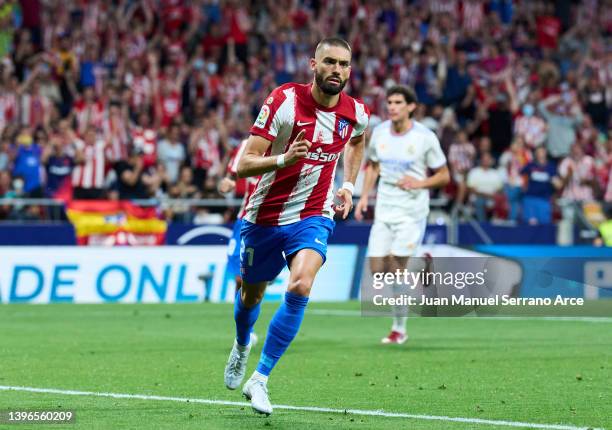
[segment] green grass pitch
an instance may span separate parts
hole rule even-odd
[[[429,416],[443,416],[543,424],[612,429],[612,323],[579,321],[416,318],[409,320],[409,342],[402,346],[382,346],[378,340],[389,330],[389,320],[355,315],[324,315],[322,310],[358,311],[359,303],[310,304],[300,333],[270,377],[269,387],[273,404],[371,410]],[[223,370],[234,334],[232,306],[228,304],[180,305],[8,305],[0,307],[0,385],[236,401],[244,401],[239,391],[228,391],[223,385]],[[225,428],[280,429],[285,428],[442,429],[457,430],[470,429],[523,428],[478,423],[277,409],[271,417],[256,416],[248,406],[225,405],[22,392],[3,389],[0,393],[0,410],[76,410],[76,424],[45,426],[54,429],[204,429]],[[255,330],[262,338],[277,304],[265,304]],[[247,374],[255,368],[263,343],[262,339],[252,352]],[[40,425],[0,425],[0,428],[41,429]]]

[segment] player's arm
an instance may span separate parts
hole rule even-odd
[[[450,173],[447,165],[446,164],[434,170],[434,174],[422,180],[419,180],[410,176],[404,176],[398,183],[399,187],[405,190],[430,189],[440,188],[446,186],[450,181]]]
[[[238,165],[237,174],[241,178],[261,175],[297,163],[300,159],[305,158],[312,143],[304,139],[305,131],[301,130],[292,143],[286,153],[277,155],[264,156],[271,144],[271,141],[260,136],[255,135],[251,135],[248,140],[246,147]]]
[[[435,135],[431,134],[429,140],[430,147],[425,154],[425,163],[435,174],[423,179],[418,179],[408,175],[399,180],[397,185],[404,190],[431,189],[445,187],[450,181],[450,175],[446,158],[441,148],[440,142]]]
[[[360,198],[355,210],[355,218],[359,221],[363,220],[363,213],[367,210],[368,204],[368,199],[370,192],[373,188],[377,180],[380,173],[380,164],[371,160],[367,164],[365,175],[364,182]]]
[[[341,215],[344,220],[353,207],[352,197],[354,190],[354,184],[356,180],[362,160],[365,146],[365,133],[351,139],[345,149],[344,156],[344,178],[342,187],[337,191],[336,196],[340,203],[334,206],[336,214]]]

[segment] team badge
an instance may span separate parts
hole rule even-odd
[[[268,118],[270,114],[270,110],[269,106],[265,105],[263,105],[255,122],[254,126],[260,128],[265,128],[266,123]]]
[[[348,131],[349,122],[348,121],[344,119],[339,119],[338,124],[337,131],[340,136],[342,139],[346,138]]]

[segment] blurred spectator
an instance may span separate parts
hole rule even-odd
[[[137,125],[131,128],[131,138],[133,145],[143,153],[143,164],[145,169],[157,165],[157,133],[155,129],[151,127],[150,116],[145,112],[141,112],[138,116]]]
[[[28,127],[24,127],[16,139],[17,146],[13,170],[13,177],[20,177],[23,182],[23,190],[24,196],[33,197],[43,197],[41,172],[41,161],[42,147],[34,138],[31,131]],[[37,138],[41,135],[37,134]],[[44,131],[40,133],[44,134]]]
[[[556,159],[564,157],[569,154],[570,148],[576,140],[576,129],[582,121],[582,114],[574,96],[568,89],[560,95],[553,95],[540,102],[538,107],[539,111],[546,120],[548,124],[547,148],[551,156]]]
[[[84,134],[88,127],[92,126],[96,128],[101,128],[103,123],[106,112],[105,105],[102,100],[97,98],[93,87],[86,87],[83,92],[83,96],[74,103],[73,110],[73,117],[76,124],[76,130],[80,135]]]
[[[521,172],[526,165],[532,161],[532,155],[530,150],[526,148],[522,137],[516,137],[510,148],[505,151],[501,156],[499,162],[499,166],[504,176],[504,191],[510,208],[509,219],[513,221],[518,221],[521,203],[523,180]]]
[[[227,211],[224,207],[215,206],[208,208],[199,208],[197,211],[193,221],[196,224],[202,224],[207,223],[216,224],[220,224],[226,221],[225,215]],[[200,196],[204,199],[212,199],[223,200],[224,196],[218,191],[217,184],[217,180],[213,177],[209,177],[205,180],[204,189]]]
[[[594,187],[596,182],[595,169],[595,164],[593,158],[585,154],[581,145],[577,144],[572,144],[570,155],[562,160],[558,167],[559,177],[563,180],[564,186],[562,197],[569,201],[588,202],[594,200]]]
[[[608,154],[602,169],[603,174],[602,187],[604,191],[604,202],[608,205],[612,207],[612,135],[607,142],[607,146]]]
[[[525,143],[529,148],[534,149],[545,142],[547,134],[547,126],[545,121],[541,118],[535,115],[535,106],[530,102],[526,102],[522,107],[520,115],[515,119],[514,128],[515,136],[522,138]]]
[[[106,197],[105,183],[106,175],[111,163],[111,158],[109,148],[107,142],[99,138],[95,127],[89,126],[85,132],[83,141],[77,139],[74,143],[78,154],[76,158],[79,162],[74,168],[72,177],[73,195],[74,199],[102,199]]]
[[[75,165],[74,150],[74,146],[64,146],[60,137],[54,136],[48,145],[45,146],[41,157],[41,163],[45,166],[46,180],[45,197],[63,197],[69,194],[71,186],[71,177],[72,171]]]
[[[186,159],[186,154],[185,147],[180,140],[180,124],[175,123],[170,126],[168,133],[168,137],[158,142],[157,152],[159,161],[164,165],[168,179],[172,183],[176,183],[179,176],[179,169]]]
[[[220,176],[222,165],[222,156],[221,151],[225,150],[226,154],[229,152],[227,142],[227,133],[225,128],[216,114],[208,114],[202,121],[201,125],[193,129],[190,137],[190,141],[189,145],[194,172],[194,178],[196,186],[203,190],[205,181],[208,176]]]
[[[474,165],[476,155],[476,151],[473,144],[468,141],[467,134],[463,131],[459,131],[456,136],[456,140],[449,146],[448,157],[450,168],[454,182],[457,186],[457,192],[455,202],[460,205],[464,203],[467,192],[466,175]]]
[[[556,189],[561,188],[561,180],[556,176],[557,172],[554,163],[548,160],[546,148],[542,146],[535,149],[535,159],[524,167],[521,172],[526,177],[523,196],[523,203],[522,208],[524,221],[533,224],[547,224],[552,222],[552,211],[551,198]]]
[[[188,166],[183,166],[180,171],[179,181],[169,189],[169,197],[177,199],[193,199],[199,197],[198,189],[193,183],[193,174],[192,169]],[[191,217],[190,206],[183,204],[174,204],[171,208],[171,218],[176,221],[189,222],[191,221]]]
[[[503,180],[502,176],[498,170],[494,168],[494,160],[491,154],[485,153],[480,156],[480,164],[469,171],[467,178],[467,184],[475,207],[477,219],[482,222],[488,220],[487,211],[493,208],[496,197],[503,187]]]
[[[190,165],[195,186],[204,193],[207,180],[217,181],[232,149],[246,136],[266,94],[286,80],[310,81],[309,59],[318,39],[336,34],[346,38],[353,48],[352,73],[346,91],[367,103],[375,120],[386,120],[384,93],[388,86],[399,83],[414,87],[422,103],[413,116],[435,131],[455,162],[454,176],[462,175],[464,161],[473,157],[455,134],[460,131],[477,147],[478,157],[505,154],[518,136],[530,150],[545,144],[556,161],[568,156],[572,143],[580,143],[585,153],[595,159],[599,189],[594,189],[594,198],[610,195],[606,163],[612,101],[612,58],[609,53],[612,6],[609,1],[560,2],[497,0],[458,0],[423,2],[346,2],[268,2],[151,0],[63,2],[32,0],[0,0],[0,172],[13,169],[17,152],[16,137],[22,126],[44,130],[49,136],[47,147],[47,175],[40,175],[40,186],[47,191],[54,189],[48,166],[62,167],[55,154],[74,159],[75,196],[84,196],[83,189],[94,189],[95,197],[106,197],[116,171],[110,164],[129,158],[127,151],[131,144],[142,149],[143,171],[155,171],[160,183],[155,195],[164,196],[179,182],[181,166]],[[95,157],[77,157],[91,126],[95,131]],[[516,200],[511,200],[511,218],[516,217]],[[180,130],[170,130],[176,122]]]
[[[0,172],[10,169],[11,156],[10,158],[10,140],[6,138],[2,138],[0,141]]]
[[[140,199],[146,199],[155,195],[156,190],[159,185],[159,179],[153,170],[144,166],[143,153],[142,149],[138,147],[131,147],[127,160],[119,160],[114,167],[117,178],[117,186],[119,194],[119,199],[125,200]]]
[[[452,63],[448,69],[443,92],[443,100],[446,105],[457,106],[465,99],[469,87],[472,81],[467,69],[467,54],[462,50],[450,55]]]
[[[597,76],[591,76],[588,81],[587,85],[584,89],[582,95],[585,106],[585,111],[590,117],[597,128],[603,131],[608,127],[610,118],[610,111],[609,107],[610,101],[606,99],[606,89],[602,84]]]

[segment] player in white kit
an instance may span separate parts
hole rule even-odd
[[[380,175],[377,194],[374,220],[369,237],[368,254],[372,274],[394,272],[398,269],[406,269],[409,257],[414,255],[424,237],[429,209],[429,190],[445,186],[450,180],[446,159],[436,135],[424,125],[410,118],[417,106],[416,94],[407,86],[393,86],[387,92],[387,106],[389,119],[379,125],[373,130],[369,147],[368,164],[361,197],[356,208],[356,219],[361,221],[368,206],[368,196]],[[402,344],[407,340],[406,331],[406,317],[396,310],[391,331],[388,336],[382,339],[382,343]],[[428,169],[434,172],[428,177]]]

